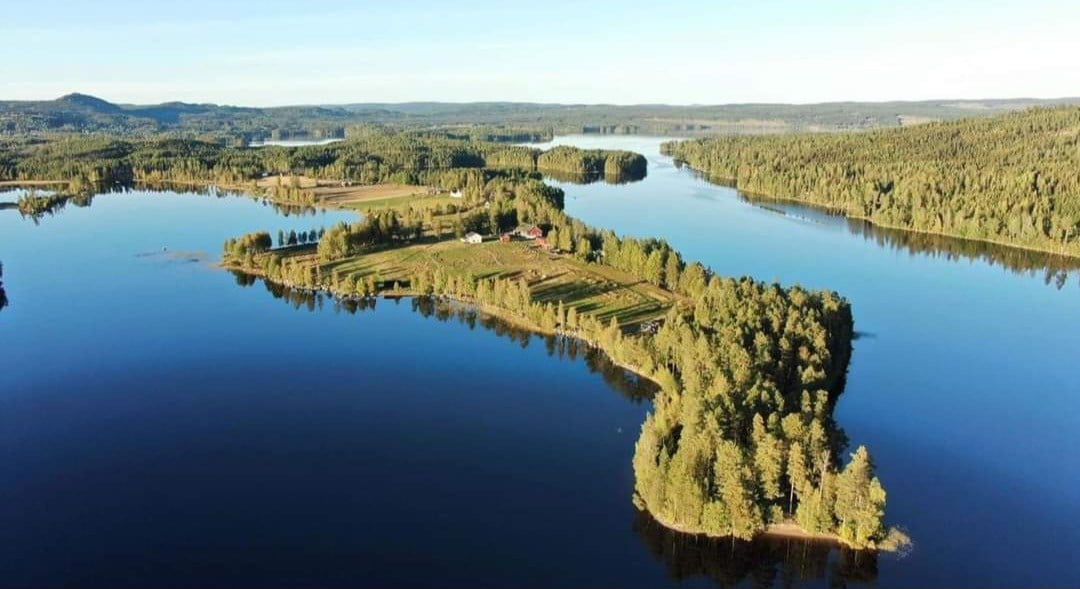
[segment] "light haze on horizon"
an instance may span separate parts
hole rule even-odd
[[[636,104],[807,103],[817,102],[1079,96],[1080,88],[1080,1],[1050,0],[997,2],[958,0],[896,2],[764,0],[752,3],[706,2],[542,2],[525,4],[484,0],[449,3],[422,0],[311,7],[302,2],[189,0],[161,5],[133,0],[103,0],[96,2],[6,0],[0,27],[0,101],[49,99],[79,91],[124,103],[155,103],[175,100],[258,106],[420,101],[505,101]]]

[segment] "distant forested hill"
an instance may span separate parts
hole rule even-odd
[[[496,102],[482,103],[448,103],[430,102],[349,104],[339,108],[358,113],[387,112],[397,114],[400,120],[423,121],[432,124],[487,124],[546,125],[560,132],[686,134],[777,133],[812,131],[860,130],[882,127],[895,127],[932,121],[991,115],[1041,105],[1080,104],[1080,98],[1059,99],[947,100],[912,102],[841,102],[802,105],[782,104],[739,104],[678,106],[657,104],[649,105],[599,105]]]
[[[1066,103],[1080,105],[1080,99],[1038,100],[1034,99],[865,103],[846,102],[807,105],[749,104],[702,106],[640,105],[576,105],[500,102],[456,103],[425,102],[385,103],[257,108],[171,102],[154,105],[121,105],[83,94],[70,94],[52,101],[0,101],[0,136],[48,133],[105,133],[121,135],[177,135],[241,143],[259,139],[299,137],[341,137],[348,133],[362,132],[370,125],[404,128],[445,128],[458,134],[490,141],[518,141],[547,138],[553,133],[638,133],[680,135],[788,133],[802,131],[861,130],[992,114],[1039,105]]]
[[[149,135],[174,132],[183,132],[191,135],[206,134],[216,137],[250,140],[299,134],[330,137],[343,136],[345,125],[361,122],[363,117],[343,110],[318,107],[296,107],[254,108],[173,102],[151,105],[118,105],[95,97],[82,94],[70,94],[52,101],[0,101],[0,134],[15,135],[34,133],[94,132],[121,135]]]
[[[1080,257],[1080,108],[1076,107],[1039,108],[988,118],[978,118],[862,133],[814,134],[760,137],[720,137],[664,144],[664,151],[697,169],[750,193],[808,202],[886,226],[1001,243]]]

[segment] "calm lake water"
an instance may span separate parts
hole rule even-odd
[[[631,506],[633,444],[649,406],[647,389],[594,356],[478,318],[467,311],[386,299],[361,310],[243,280],[212,267],[224,239],[252,230],[309,229],[349,217],[339,213],[287,217],[249,198],[225,196],[135,192],[97,196],[90,207],[70,206],[36,223],[0,209],[0,259],[10,306],[0,311],[0,580],[4,586],[349,586],[712,586],[718,584],[828,586],[866,582],[882,585],[1076,585],[1080,580],[1073,557],[1080,544],[1080,463],[1072,457],[1072,432],[1080,425],[1077,374],[1080,285],[1067,266],[1048,276],[1020,258],[953,243],[913,243],[812,211],[751,204],[658,156],[659,139],[569,137],[560,142],[637,150],[650,158],[649,177],[631,185],[565,185],[568,212],[596,225],[638,235],[657,235],[720,272],[836,289],[852,300],[860,337],[837,416],[852,441],[872,448],[889,495],[889,519],[908,528],[916,543],[910,555],[871,557],[801,542],[709,543],[664,532]]]

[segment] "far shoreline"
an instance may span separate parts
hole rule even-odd
[[[1011,243],[992,239],[963,236],[945,232],[924,230],[879,222],[865,216],[852,214],[842,209],[833,208],[810,201],[792,197],[778,196],[739,189],[735,179],[710,174],[670,155],[664,155],[680,163],[706,181],[712,184],[733,189],[739,194],[749,197],[752,203],[754,198],[766,201],[804,206],[826,214],[839,216],[848,219],[865,222],[875,227],[919,235],[939,236],[963,242],[991,245],[1021,251],[1059,257],[1072,260],[1080,260],[1080,253],[1054,251],[1035,246]]]

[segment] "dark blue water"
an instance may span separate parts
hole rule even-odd
[[[915,252],[838,219],[792,210],[786,215],[744,202],[732,190],[704,183],[657,154],[654,140],[605,137],[597,146],[630,148],[650,155],[649,177],[636,184],[566,186],[568,211],[594,224],[641,235],[662,235],[691,258],[704,260],[721,272],[837,289],[852,300],[859,331],[849,384],[836,413],[854,443],[870,445],[889,493],[889,518],[907,528],[917,544],[906,558],[861,555],[800,542],[710,543],[666,533],[633,512],[631,451],[648,404],[646,390],[599,360],[464,313],[383,299],[366,311],[247,283],[212,267],[223,239],[257,229],[308,229],[343,219],[340,213],[288,218],[248,198],[170,194],[99,195],[88,208],[69,207],[35,224],[10,210],[0,211],[0,254],[10,306],[0,312],[0,580],[4,586],[353,586],[638,586],[719,584],[829,586],[865,581],[885,585],[1076,585],[1080,465],[1071,455],[1080,406],[1076,383],[1080,302],[1076,274],[1047,282],[1045,272],[1016,271],[950,251]]]
[[[732,189],[707,183],[659,154],[659,139],[623,137],[568,137],[558,141],[588,147],[629,149],[649,156],[649,176],[644,182],[626,185],[565,185],[568,213],[591,224],[641,236],[663,236],[689,258],[703,261],[721,273],[837,290],[852,301],[857,330],[864,335],[856,342],[847,387],[835,414],[855,445],[866,444],[873,453],[888,496],[889,519],[906,527],[916,542],[913,552],[905,559],[881,558],[879,582],[884,585],[1077,586],[1080,582],[1080,525],[1080,461],[1074,455],[1074,433],[1080,430],[1080,278],[1074,263],[969,243],[877,231],[801,207],[749,204]]]

